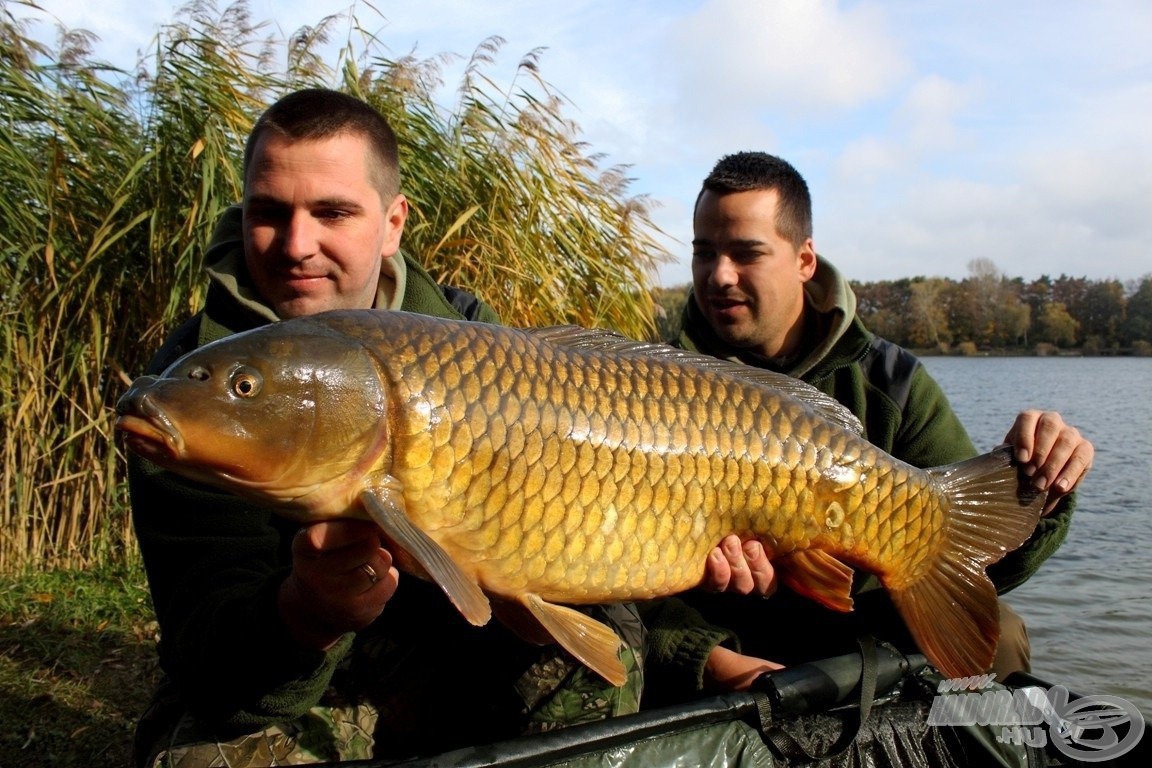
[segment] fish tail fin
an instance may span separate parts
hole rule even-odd
[[[1034,530],[1044,503],[1044,495],[1033,489],[1028,479],[1019,471],[1010,446],[1002,446],[984,455],[929,471],[942,490],[947,508],[943,548],[936,556],[929,570],[908,583],[888,585],[893,600],[922,651],[945,676],[956,678],[987,672],[991,666],[999,636],[999,609],[996,590],[984,569],[1024,543]]]

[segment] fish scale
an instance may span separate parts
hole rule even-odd
[[[568,605],[668,596],[699,584],[709,551],[728,533],[761,540],[784,584],[837,610],[851,609],[852,566],[877,573],[925,654],[948,676],[976,675],[989,667],[996,638],[995,590],[983,570],[1030,535],[1044,499],[1030,493],[1005,449],[945,468],[916,469],[877,449],[860,436],[859,422],[839,404],[805,384],[778,374],[577,328],[521,330],[400,313],[350,310],[285,321],[206,345],[176,362],[161,377],[142,377],[117,404],[129,447],[167,468],[222,487],[304,523],[339,516],[376,520],[399,566],[435,581],[470,622],[484,624],[492,616],[488,596],[501,598],[501,618],[532,623],[613,683],[624,681],[614,633]],[[231,377],[242,369],[260,385],[238,391]]]

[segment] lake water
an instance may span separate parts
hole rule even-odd
[[[941,385],[979,449],[990,449],[1001,441],[1019,410],[1029,407],[1057,410],[1096,445],[1094,467],[1082,484],[1069,536],[1061,548],[1030,581],[1007,595],[1008,602],[1026,619],[1033,648],[1033,674],[1083,695],[1112,694],[1136,703],[1147,717],[1152,713],[1152,510],[1148,495],[1152,484],[1152,358],[931,358],[924,358],[924,364]]]

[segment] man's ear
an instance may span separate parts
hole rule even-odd
[[[383,246],[383,255],[390,257],[399,250],[404,226],[408,213],[408,204],[406,198],[403,194],[397,194],[388,206],[385,212],[385,221],[388,228]]]
[[[799,274],[803,282],[806,282],[814,276],[817,264],[817,255],[814,248],[813,240],[809,238],[804,241],[798,252],[798,266]]]

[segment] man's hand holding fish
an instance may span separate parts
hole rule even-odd
[[[279,589],[279,605],[286,625],[301,645],[327,651],[346,634],[364,629],[379,617],[398,586],[399,572],[392,564],[391,552],[381,547],[379,528],[369,522],[354,520],[330,520],[303,527],[292,540],[292,570]]]

